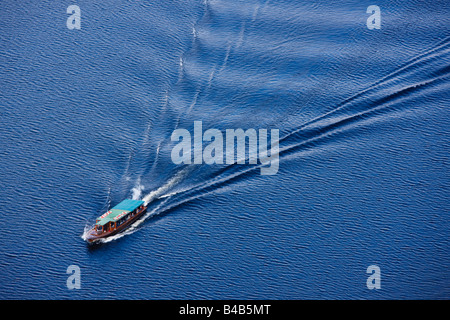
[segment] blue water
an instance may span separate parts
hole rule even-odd
[[[73,1],[1,1],[0,5],[0,210],[0,299],[450,299],[449,219],[449,140],[450,6],[448,1],[278,1],[262,0],[76,1],[81,10],[81,30],[68,30],[66,9]],[[258,165],[177,165],[172,162],[170,136],[177,127],[192,131],[194,121],[201,121],[206,129],[264,128],[280,130],[279,172],[270,176],[261,175]],[[129,231],[105,243],[90,247],[82,238],[83,233],[106,209],[131,196],[149,201],[148,215]],[[381,289],[368,290],[366,268],[376,264],[381,269]],[[368,5],[381,7],[381,29],[367,29]],[[81,289],[67,289],[68,265],[81,267]]]

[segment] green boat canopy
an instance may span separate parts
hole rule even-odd
[[[95,225],[102,226],[110,222],[114,222],[118,220],[130,212],[134,210],[140,206],[144,204],[144,201],[138,200],[126,199],[121,202],[104,214],[97,219],[98,221]]]

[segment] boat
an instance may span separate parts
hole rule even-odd
[[[96,224],[86,233],[86,240],[91,243],[111,236],[119,233],[129,226],[146,212],[147,208],[144,202],[145,201],[129,199],[125,199],[114,207],[96,219]]]

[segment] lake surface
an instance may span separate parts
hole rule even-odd
[[[68,2],[7,0],[0,3],[0,210],[0,299],[450,299],[449,216],[449,140],[450,5],[448,1],[235,1],[76,1],[81,10],[81,30],[66,27]],[[176,164],[171,160],[173,130],[184,128],[193,133],[194,121],[202,121],[203,129],[279,129],[279,169],[275,175],[261,175],[261,164]],[[148,214],[124,234],[90,247],[81,237],[96,218],[125,198],[146,199]],[[381,289],[368,290],[366,269],[373,264],[381,269]],[[66,284],[70,264],[80,266],[81,289],[69,290]],[[369,29],[366,24],[370,4],[380,6],[381,29]]]

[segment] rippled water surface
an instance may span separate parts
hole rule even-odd
[[[272,1],[268,0],[154,1],[77,1],[81,11],[81,30],[69,30],[66,25],[68,3],[6,0],[0,3],[0,156],[1,168],[0,209],[0,299],[393,299],[450,298],[449,221],[449,136],[450,6],[448,1]],[[279,171],[274,175],[260,175],[260,164],[207,164],[175,165],[171,159],[173,130],[183,128],[193,132],[194,121],[202,121],[203,129],[279,129]],[[91,247],[81,237],[96,217],[125,198],[144,199],[149,205],[147,215],[124,234]],[[81,267],[81,290],[69,290],[66,286],[68,265]],[[375,264],[381,269],[381,290],[368,290],[366,268]],[[370,30],[366,25],[368,5],[378,5],[381,10],[381,28]]]

